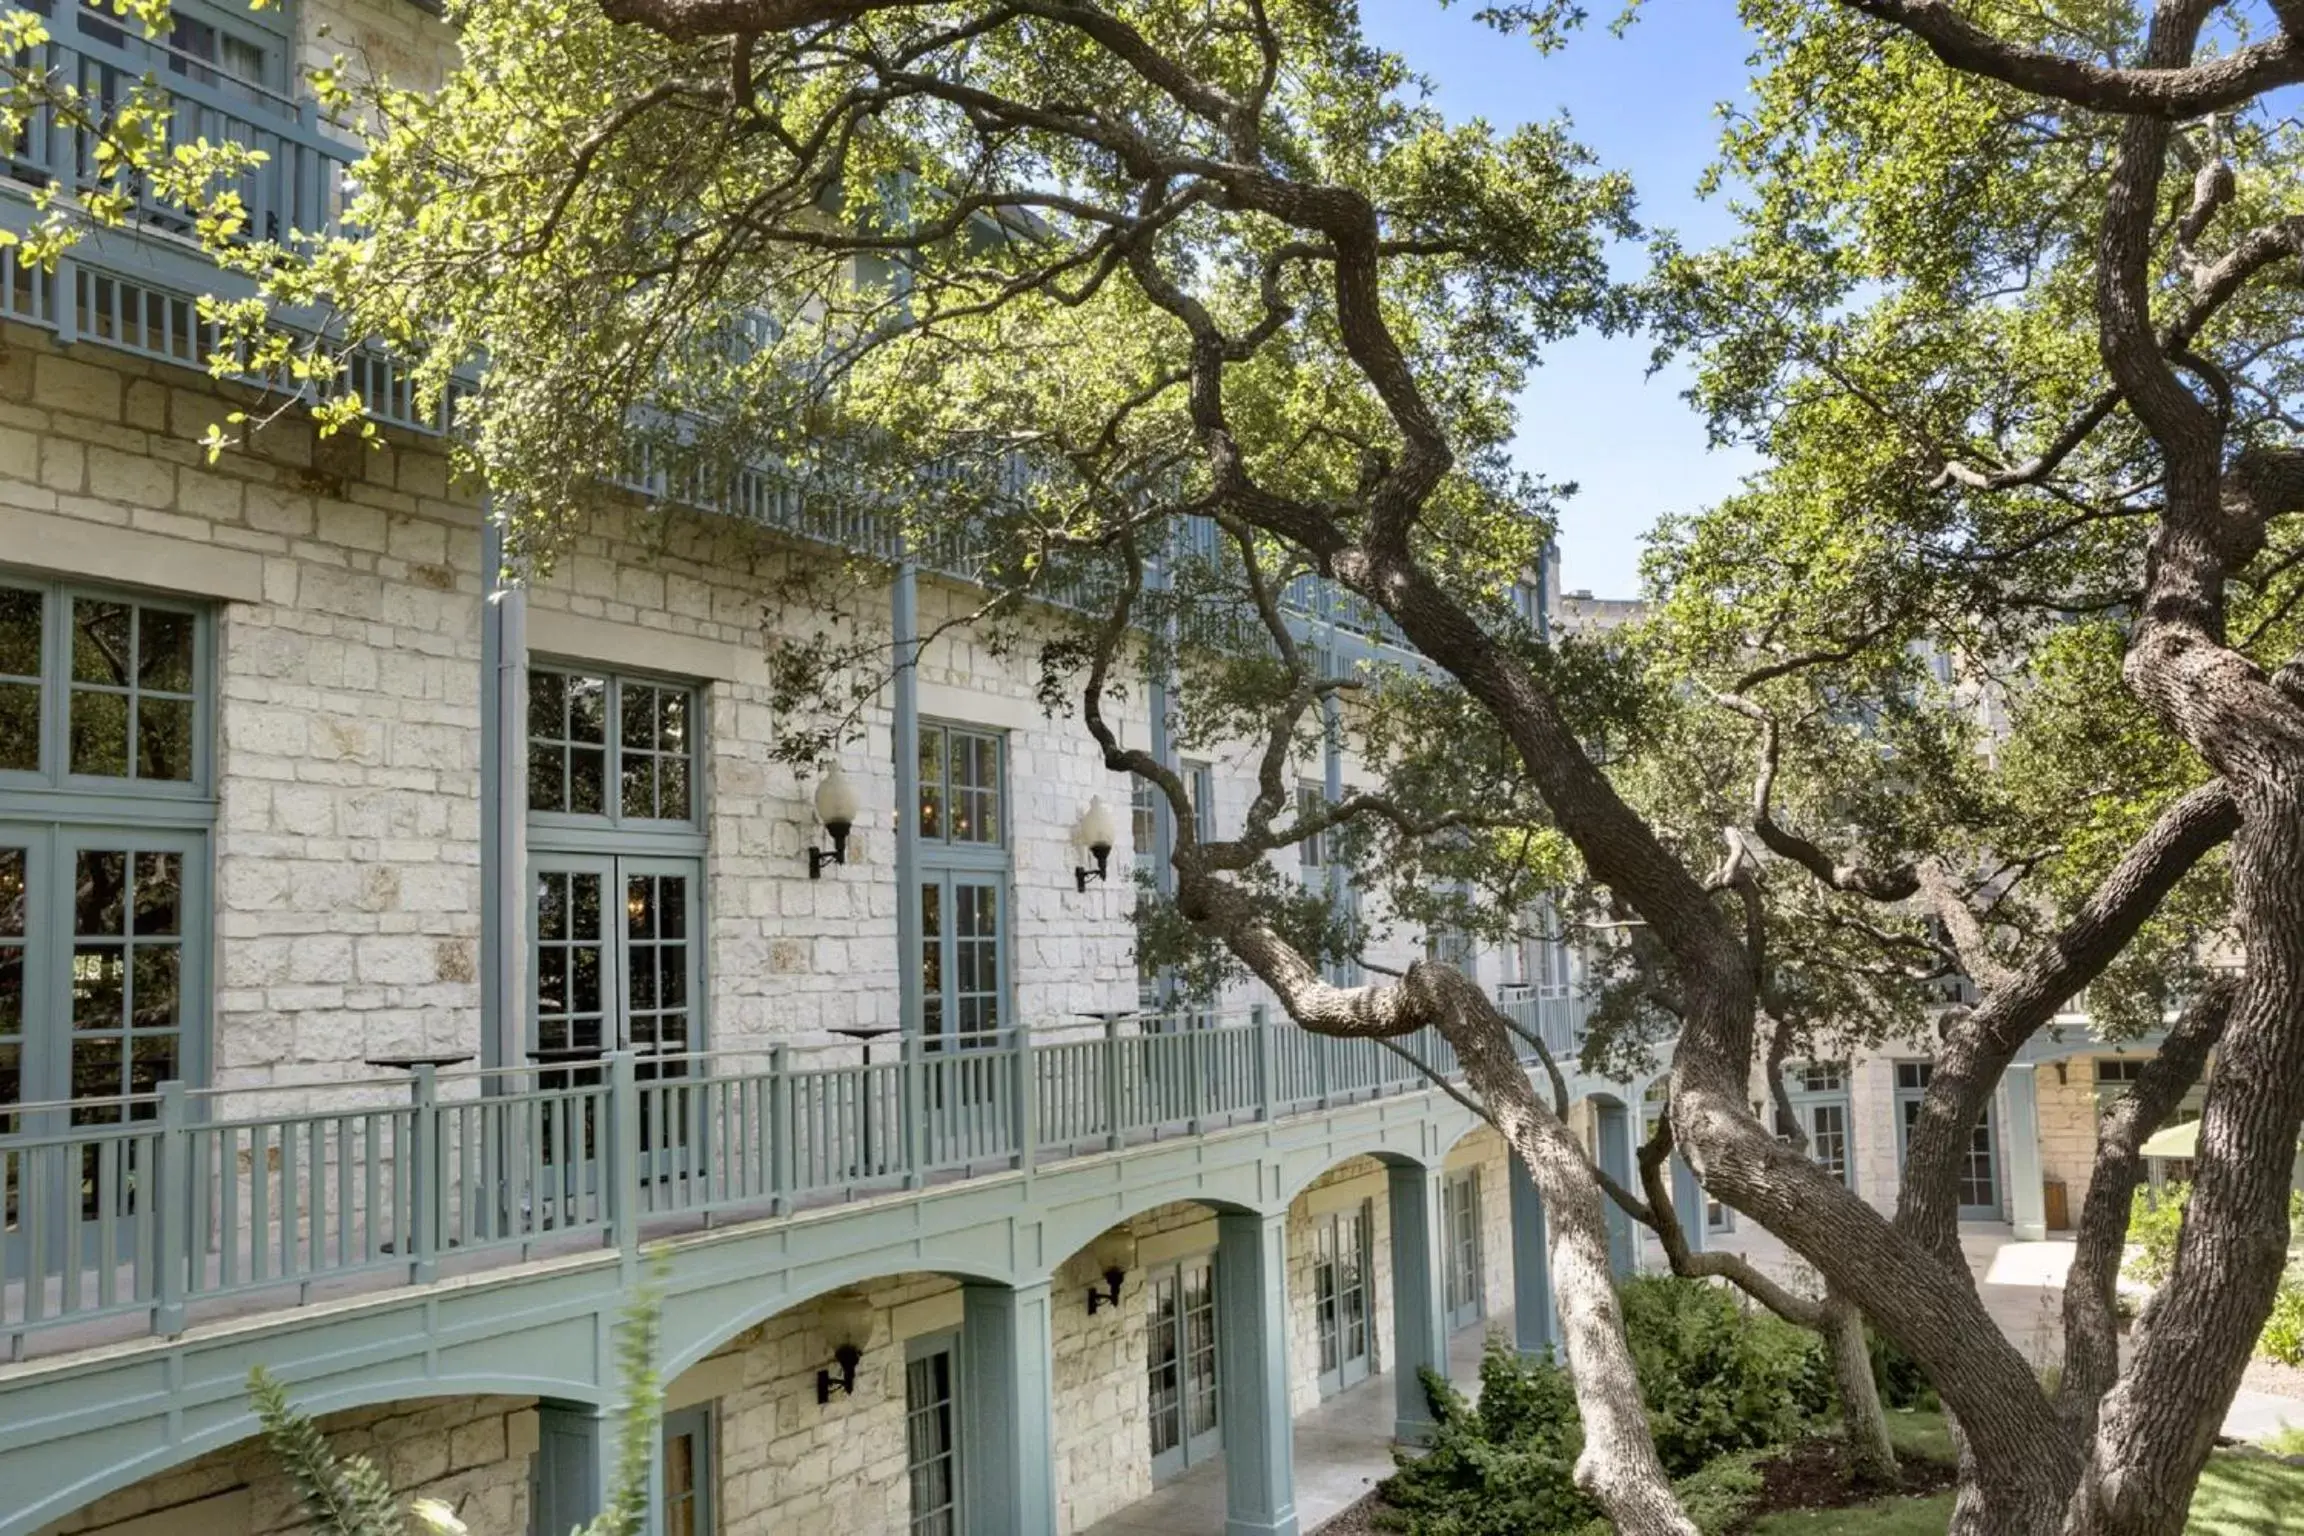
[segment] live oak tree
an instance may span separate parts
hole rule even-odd
[[[1276,851],[1332,832],[1472,886],[1571,881],[1616,967],[1598,1049],[1641,1050],[1653,1016],[1673,1021],[1667,1129],[1711,1193],[1779,1235],[1822,1276],[1830,1306],[1867,1317],[1920,1361],[1962,1426],[1961,1530],[2174,1532],[2270,1296],[2284,1251],[2286,1174],[2304,1101],[2304,880],[2288,529],[2304,479],[2288,413],[2297,247],[2291,136],[2255,104],[2304,73],[2304,13],[2166,0],[2148,17],[2086,0],[2005,17],[1936,0],[1753,0],[1762,72],[1729,154],[1753,196],[1734,249],[1667,261],[1651,299],[1669,340],[1701,353],[1703,404],[1778,462],[1744,501],[1671,533],[1658,572],[1683,685],[1540,646],[1508,599],[1540,539],[1545,492],[1507,468],[1511,393],[1554,335],[1627,318],[1601,253],[1630,227],[1627,191],[1551,126],[1506,135],[1444,124],[1345,11],[1315,3],[1044,0],[507,0],[457,11],[464,63],[433,97],[328,81],[377,130],[344,237],[242,244],[225,200],[214,233],[261,296],[217,308],[239,367],[314,386],[329,426],[359,421],[331,347],[272,327],[281,311],[395,348],[433,399],[484,357],[457,435],[531,563],[642,456],[668,500],[736,504],[763,463],[798,520],[875,514],[978,569],[999,607],[1033,593],[1087,612],[1048,659],[1111,768],[1147,778],[1175,811],[1174,915],[1269,985],[1306,1029],[1388,1039],[1436,1026],[1541,1192],[1587,1443],[1580,1474],[1622,1530],[1686,1532],[1650,1445],[1616,1316],[1594,1170],[1514,1055],[1510,1021],[1451,966],[1336,986],[1262,870]],[[2065,1001],[2110,969],[2148,1012],[2151,958],[2189,957],[2224,923],[2239,973],[2193,987],[2154,1067],[2107,1120],[2066,1309],[2067,1356],[2054,1393],[1991,1321],[1957,1252],[1958,1171],[2000,1074]],[[1752,1112],[1750,1079],[1838,1029],[1884,1032],[1919,1017],[1942,1031],[1894,1216],[1877,1214]],[[1217,666],[1210,719],[1270,749],[1238,835],[1202,842],[1178,776],[1111,728],[1111,690],[1144,666]],[[2123,1375],[2111,1323],[2120,1223],[2141,1143],[2215,1048],[2185,1239]],[[1930,701],[1904,660],[1925,639],[1971,684],[2036,670],[2046,681],[2007,762],[2035,762],[2064,799],[1969,773],[1957,697]],[[1424,665],[1347,676],[1300,649],[1279,594],[1297,571],[1320,574],[1395,624]],[[1299,809],[1284,765],[1311,736],[1357,729],[1385,787]],[[1568,8],[1532,4],[1502,18],[1556,45]],[[1737,779],[1673,780],[1676,738]],[[1938,1016],[1921,993],[1957,973],[1975,995]],[[1209,622],[1242,640],[1231,661],[1195,662]],[[1212,531],[1200,569],[1174,559],[1178,527]]]

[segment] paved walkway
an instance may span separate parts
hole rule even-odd
[[[1300,1529],[1309,1533],[1363,1496],[1393,1469],[1394,1378],[1386,1373],[1321,1404],[1295,1421],[1295,1473]],[[1962,1240],[1987,1310],[2025,1354],[2040,1363],[2060,1354],[2061,1291],[2074,1248],[2070,1241],[2017,1243],[2005,1224],[1964,1226]],[[1086,1536],[1221,1536],[1225,1526],[1225,1472],[1221,1458],[1191,1469],[1144,1499],[1091,1528]],[[2225,1419],[2224,1433],[2239,1439],[2261,1439],[2286,1426],[2304,1427],[2304,1401],[2243,1388]],[[1779,1242],[1764,1232],[1715,1235],[1709,1245],[1741,1252],[1762,1268],[1787,1275],[1800,1267]],[[1487,1330],[1512,1328],[1509,1314],[1457,1334],[1451,1344],[1451,1376],[1461,1388],[1476,1387],[1480,1350]],[[1643,1263],[1652,1271],[1662,1271],[1663,1259],[1651,1241]]]
[[[1294,1420],[1295,1487],[1300,1530],[1309,1533],[1358,1500],[1393,1469],[1390,1449],[1395,1420],[1395,1376],[1386,1372],[1326,1401]],[[1224,1464],[1221,1457],[1190,1469],[1152,1494],[1092,1527],[1086,1536],[1220,1536],[1225,1527],[1226,1486]],[[1476,1389],[1483,1338],[1492,1329],[1509,1333],[1513,1322],[1508,1313],[1456,1333],[1450,1347],[1450,1376],[1461,1389]]]

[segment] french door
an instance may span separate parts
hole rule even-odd
[[[1461,1329],[1479,1321],[1484,1313],[1484,1271],[1481,1232],[1479,1170],[1473,1169],[1447,1177],[1443,1183],[1444,1297],[1449,1328]]]
[[[580,1090],[601,1081],[596,1059],[610,1051],[631,1050],[643,1089],[641,1111],[643,1170],[663,1178],[686,1169],[695,1138],[691,1122],[700,1109],[675,1092],[649,1089],[693,1075],[687,1054],[702,1048],[697,1010],[701,987],[699,865],[692,859],[545,852],[532,857],[530,1046],[544,1090]],[[596,1160],[600,1130],[588,1113],[570,1133],[568,1150],[547,1145],[544,1158],[555,1165]]]
[[[1958,1215],[1961,1219],[1998,1220],[2001,1214],[1996,1162],[1996,1119],[1990,1104],[1972,1132],[1969,1150],[1962,1164]],[[1932,1062],[1903,1062],[1896,1065],[1898,1153],[1900,1167],[1908,1153],[1910,1134],[1918,1119],[1925,1093],[1932,1078]]]
[[[1213,1256],[1206,1255],[1150,1271],[1147,1277],[1148,1315],[1147,1353],[1149,1426],[1154,1480],[1162,1481],[1220,1452],[1222,1440],[1218,1406]]]
[[[156,1118],[158,1085],[198,1074],[206,992],[205,946],[192,940],[198,915],[206,911],[206,837],[202,833],[0,823],[0,1132],[38,1140],[0,1155],[4,1171],[7,1273],[21,1277],[33,1263],[50,1274],[68,1252],[131,1254],[150,1213],[152,1144],[129,1127]]]
[[[921,886],[923,1037],[930,1050],[965,1050],[994,1047],[1006,1022],[1005,876],[1000,874],[949,871],[927,874]]]
[[[1341,1391],[1367,1378],[1372,1369],[1372,1206],[1366,1202],[1316,1218],[1314,1229],[1314,1281],[1321,1389],[1323,1396]]]

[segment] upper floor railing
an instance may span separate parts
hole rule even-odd
[[[255,239],[280,239],[296,231],[333,231],[343,210],[346,172],[358,150],[324,129],[315,103],[249,78],[220,59],[205,58],[162,39],[146,38],[140,23],[67,0],[37,5],[51,38],[21,64],[76,89],[92,117],[116,109],[147,80],[158,86],[167,101],[166,142],[240,146],[263,156],[232,183],[247,210],[247,234]],[[74,195],[97,191],[105,182],[95,124],[73,120],[45,104],[32,114],[19,141],[5,146],[4,164],[12,178],[36,184],[49,182]],[[186,214],[132,179],[127,185],[139,224],[151,230],[189,236],[193,224]]]
[[[909,1042],[890,1057],[866,1062],[851,1044],[661,1056],[624,1053],[510,1069],[448,1070],[418,1063],[399,1078],[320,1086],[198,1089],[170,1081],[148,1096],[14,1106],[0,1113],[5,1226],[0,1232],[0,1335],[14,1359],[34,1344],[66,1349],[146,1330],[170,1336],[195,1319],[274,1309],[604,1244],[631,1250],[649,1227],[773,1218],[802,1207],[1019,1168],[1426,1088],[1423,1070],[1376,1042],[1313,1035],[1259,1007],[1246,1013],[1110,1018],[1102,1024],[1042,1032],[1020,1028],[946,1050]],[[1574,1049],[1580,1004],[1561,996],[1507,1005],[1561,1057]],[[1425,1066],[1451,1077],[1458,1067],[1449,1045],[1428,1030],[1397,1042]]]

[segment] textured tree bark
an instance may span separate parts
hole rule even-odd
[[[1827,1297],[1820,1329],[1832,1363],[1836,1388],[1842,1410],[1851,1478],[1859,1486],[1893,1487],[1899,1484],[1899,1468],[1872,1366],[1863,1315],[1843,1299]]]

